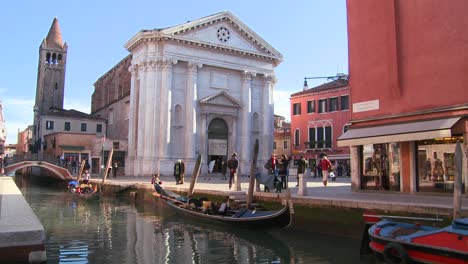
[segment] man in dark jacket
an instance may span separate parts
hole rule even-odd
[[[238,164],[237,153],[233,153],[231,157],[228,161],[228,164],[227,164],[229,171],[230,175],[229,182],[229,188],[231,189],[234,176],[234,175],[237,171],[238,167]]]
[[[307,165],[307,161],[305,160],[304,156],[301,155],[300,159],[297,163],[298,168],[297,169],[297,185],[295,186],[299,186],[299,174],[304,174],[306,170]]]

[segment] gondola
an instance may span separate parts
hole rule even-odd
[[[77,181],[70,181],[68,185],[68,192],[75,196],[79,198],[89,198],[96,197],[98,194],[98,189],[96,184],[90,184],[92,183],[87,184],[81,183],[82,184],[75,182]]]
[[[368,229],[369,241],[369,246],[376,257],[383,260],[387,263],[427,263],[434,264],[451,263],[455,264],[468,263],[468,218],[455,219],[451,225],[441,228],[415,223],[402,222],[400,217],[385,217],[373,225]]]
[[[201,219],[222,224],[229,224],[244,228],[263,228],[284,227],[289,225],[291,221],[291,217],[289,204],[287,201],[283,208],[277,211],[265,211],[242,208],[234,210],[225,203],[220,204],[219,206],[204,198],[196,199],[189,199],[168,190],[164,190],[158,182],[154,182],[154,186],[156,195],[166,204],[177,212],[184,215]]]

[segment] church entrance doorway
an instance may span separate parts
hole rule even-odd
[[[208,127],[208,155],[207,159],[208,163],[208,169],[209,173],[217,173],[222,172],[223,164],[226,164],[227,159],[228,141],[228,127],[225,121],[221,118],[214,118],[210,123]]]

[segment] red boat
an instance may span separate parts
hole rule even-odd
[[[392,221],[390,217],[384,218],[370,227],[368,231],[370,248],[378,259],[383,260],[388,263],[415,263],[446,264],[450,263],[457,264],[468,264],[468,218],[462,218],[454,220],[451,225],[442,228],[425,225],[401,222],[402,219],[411,219],[413,218],[395,217]]]

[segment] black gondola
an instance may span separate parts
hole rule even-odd
[[[178,213],[185,215],[223,224],[232,224],[244,228],[261,228],[284,227],[289,225],[292,217],[290,213],[289,202],[281,209],[276,211],[264,211],[241,208],[233,211],[226,203],[223,203],[219,206],[215,206],[210,202],[202,198],[198,199],[189,199],[167,190],[165,190],[155,181],[154,186],[156,193],[161,199],[164,202]]]

